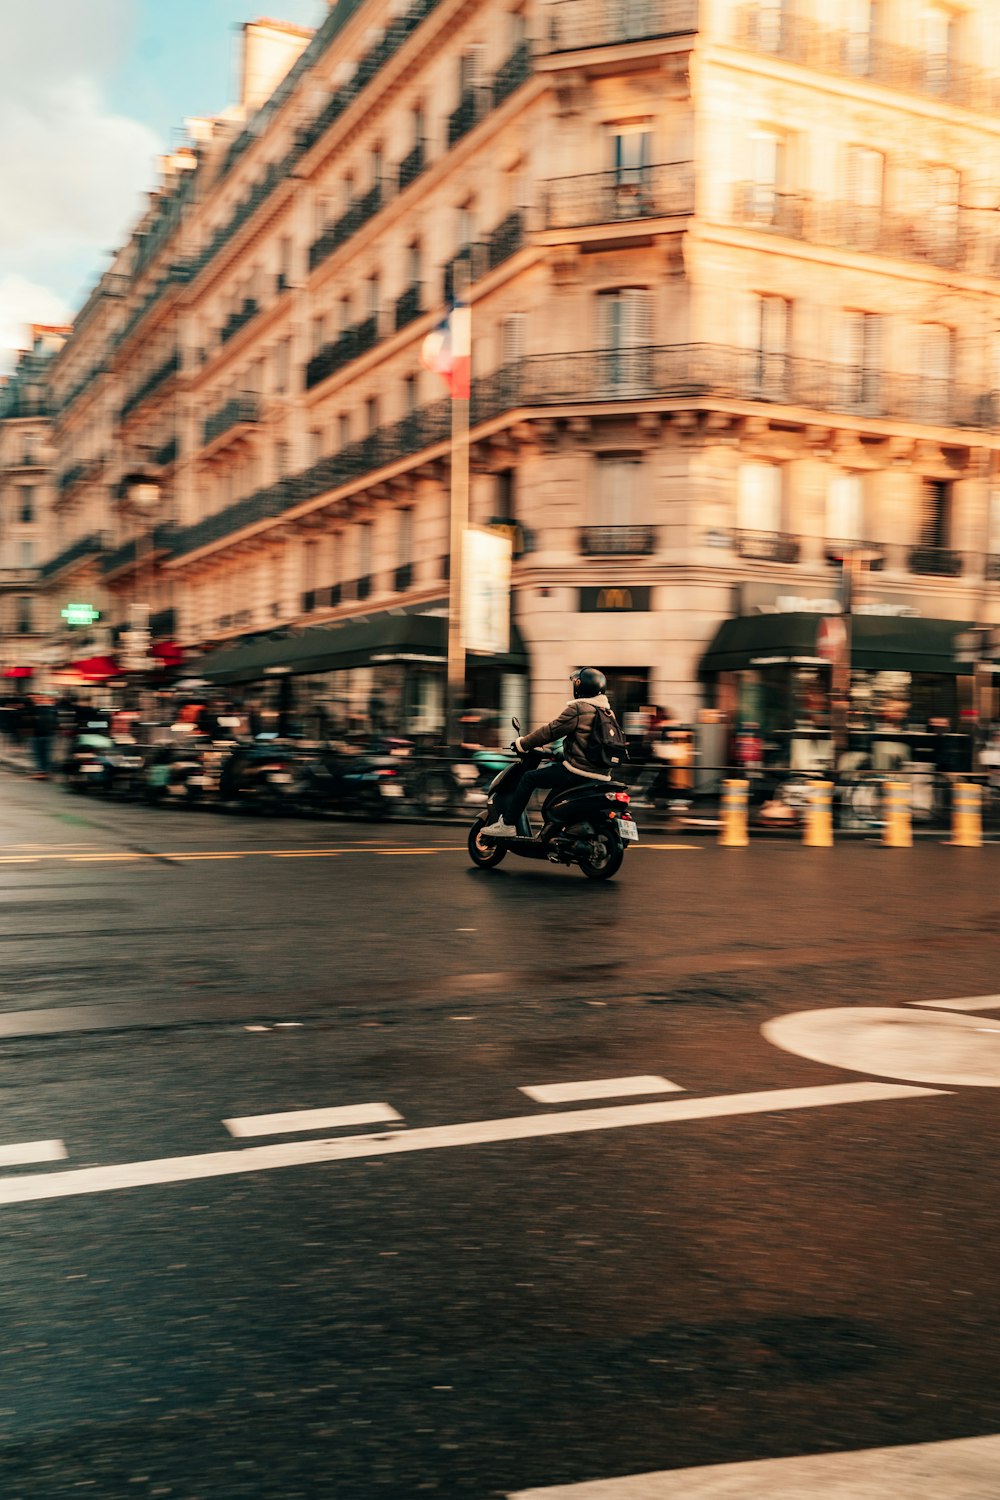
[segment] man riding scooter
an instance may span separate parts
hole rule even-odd
[[[564,740],[563,760],[549,762],[524,773],[512,794],[501,818],[481,831],[481,837],[496,839],[516,838],[518,826],[535,789],[562,790],[582,785],[584,781],[607,782],[611,781],[611,770],[594,765],[586,756],[586,747],[595,718],[600,712],[613,713],[606,692],[607,681],[603,673],[593,668],[584,668],[572,679],[573,697],[555,719],[526,735],[517,737],[512,747],[521,755],[560,739]]]

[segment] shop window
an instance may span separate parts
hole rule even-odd
[[[749,462],[741,465],[738,475],[737,500],[737,528],[741,533],[762,534],[780,533],[783,528],[783,471],[780,466],[762,462]]]

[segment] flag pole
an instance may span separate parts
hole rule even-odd
[[[470,449],[469,445],[470,389],[468,366],[471,356],[471,310],[464,300],[467,286],[466,265],[460,260],[455,266],[455,308],[452,314],[455,330],[453,353],[457,363],[463,359],[467,362],[455,372],[451,408],[449,568],[446,712],[445,727],[449,745],[457,749],[461,742],[460,720],[466,692],[466,658],[463,613],[463,546],[469,518]]]

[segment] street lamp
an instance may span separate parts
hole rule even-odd
[[[129,627],[123,637],[124,650],[122,664],[125,671],[142,671],[151,664],[149,656],[150,636],[150,603],[138,601],[146,559],[151,563],[154,549],[153,526],[155,516],[159,508],[162,491],[159,481],[144,471],[134,471],[123,476],[117,491],[120,506],[145,523],[136,545],[136,569],[133,599],[129,611]],[[140,541],[145,543],[146,556],[143,558]]]

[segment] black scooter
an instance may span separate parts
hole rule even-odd
[[[619,871],[627,845],[638,840],[638,831],[631,812],[629,793],[624,783],[582,780],[580,786],[549,792],[541,809],[542,828],[535,834],[525,813],[520,820],[516,837],[499,839],[484,835],[482,830],[496,819],[522,776],[546,760],[556,760],[560,757],[531,750],[503,769],[490,784],[488,806],[478,816],[469,833],[468,848],[472,862],[482,869],[496,868],[508,853],[568,865],[577,864],[587,878],[595,881],[608,880]],[[520,733],[520,724],[514,719],[514,730]]]

